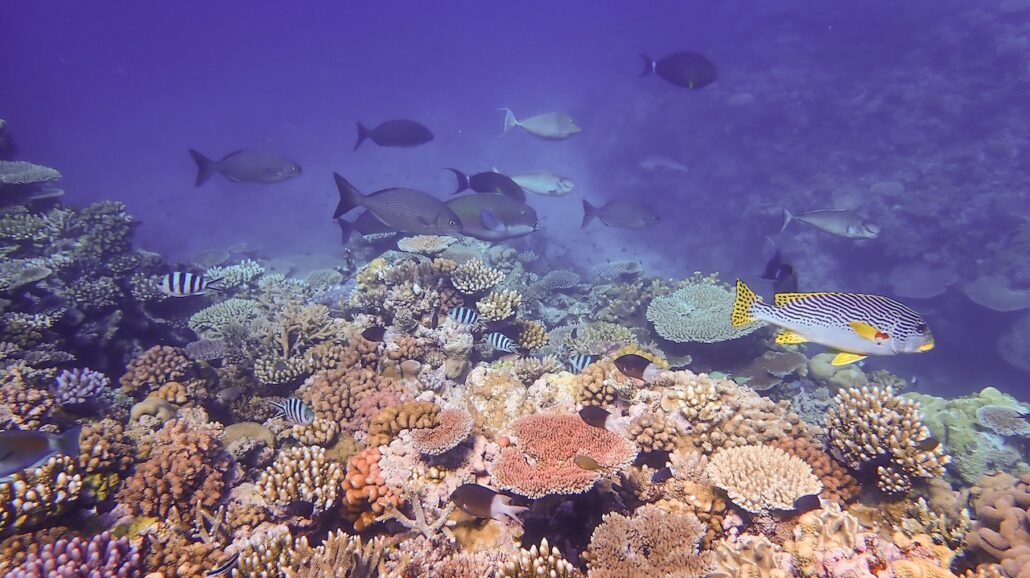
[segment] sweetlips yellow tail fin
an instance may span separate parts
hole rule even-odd
[[[736,287],[736,296],[731,316],[731,323],[733,327],[739,327],[754,323],[757,319],[752,312],[753,306],[757,303],[761,303],[762,299],[741,280],[737,278]]]
[[[838,366],[854,363],[866,358],[867,356],[864,355],[846,352],[840,352],[831,360],[831,365]]]

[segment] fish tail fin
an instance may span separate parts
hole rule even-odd
[[[343,177],[337,173],[334,173],[334,178],[339,194],[340,199],[333,215],[334,219],[338,218],[357,207],[362,205],[362,195]]]
[[[644,64],[644,69],[639,76],[648,76],[654,73],[655,62],[652,58],[647,55],[642,53],[640,56],[643,60]]]
[[[197,166],[197,174],[195,180],[195,186],[199,187],[211,176],[217,171],[217,162],[207,157],[193,149],[189,149],[189,152]]]
[[[359,147],[371,134],[368,128],[365,127],[360,121],[356,123],[357,131],[357,139],[353,149],[356,151]]]
[[[754,323],[757,319],[754,314],[754,307],[762,303],[761,298],[742,281],[738,279],[736,285],[736,296],[732,311],[731,320],[732,327],[740,327]]]
[[[54,449],[67,456],[77,458],[80,452],[79,445],[79,440],[82,427],[77,426],[59,435],[56,439]]]
[[[782,233],[787,227],[794,218],[794,216],[788,209],[784,208],[783,211],[783,220],[780,232]]]
[[[337,218],[336,221],[338,223],[341,233],[341,244],[347,244],[354,231],[354,227],[353,224],[346,220],[347,219]]]
[[[502,108],[498,110],[505,111],[504,130],[503,134],[505,134],[512,128],[518,125],[518,122],[512,110],[508,108]]]
[[[467,175],[461,171],[453,168],[448,168],[446,169],[454,173],[457,180],[457,188],[452,194],[457,194],[463,192],[469,188],[469,180]]]
[[[590,202],[584,199],[582,203],[584,214],[581,226],[581,229],[585,228],[597,215],[597,207],[593,206]]]

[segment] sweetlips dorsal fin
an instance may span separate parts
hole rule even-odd
[[[810,292],[806,293],[778,293],[774,295],[774,306],[783,306],[793,302],[811,297],[830,295],[832,293],[826,292]]]

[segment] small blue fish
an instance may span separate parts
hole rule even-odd
[[[277,417],[282,417],[295,424],[302,425],[309,425],[314,421],[315,416],[312,410],[301,400],[295,397],[291,397],[282,402],[270,402],[278,410]]]
[[[496,350],[511,353],[517,353],[517,344],[510,338],[498,332],[492,332],[486,336],[487,342]]]
[[[596,357],[588,354],[577,354],[569,358],[567,362],[572,372],[577,374],[582,372],[585,368],[596,361]]]
[[[210,279],[201,274],[196,274],[188,272],[173,272],[163,276],[159,283],[159,288],[161,292],[170,297],[186,297],[205,294],[206,290],[211,289],[215,289],[214,285],[218,284],[222,279]]]
[[[0,482],[7,482],[16,473],[39,466],[52,456],[59,453],[78,459],[79,453],[79,435],[82,427],[76,427],[61,434],[36,431],[9,430],[0,432]]]
[[[212,577],[219,576],[228,574],[238,561],[240,555],[239,550],[229,557],[226,561],[207,572],[205,576]]]
[[[473,309],[459,306],[451,310],[448,314],[448,318],[457,323],[463,325],[473,325],[478,323],[480,318],[478,312]]]

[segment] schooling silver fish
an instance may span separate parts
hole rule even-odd
[[[197,174],[194,186],[200,186],[215,173],[220,173],[228,179],[235,182],[262,183],[270,183],[282,181],[301,174],[301,167],[294,161],[274,152],[255,149],[242,149],[231,153],[218,161],[209,158],[191,148],[189,152],[197,166]]]
[[[76,427],[61,434],[37,431],[8,430],[0,432],[0,482],[9,481],[13,475],[24,470],[39,466],[52,456],[59,453],[78,459],[79,453],[79,435],[82,427]]]
[[[505,135],[512,127],[520,127],[530,134],[546,140],[564,140],[578,133],[582,130],[566,112],[552,112],[540,114],[520,121],[516,118],[512,110],[508,108],[502,108],[498,110],[505,111],[504,130]]]

